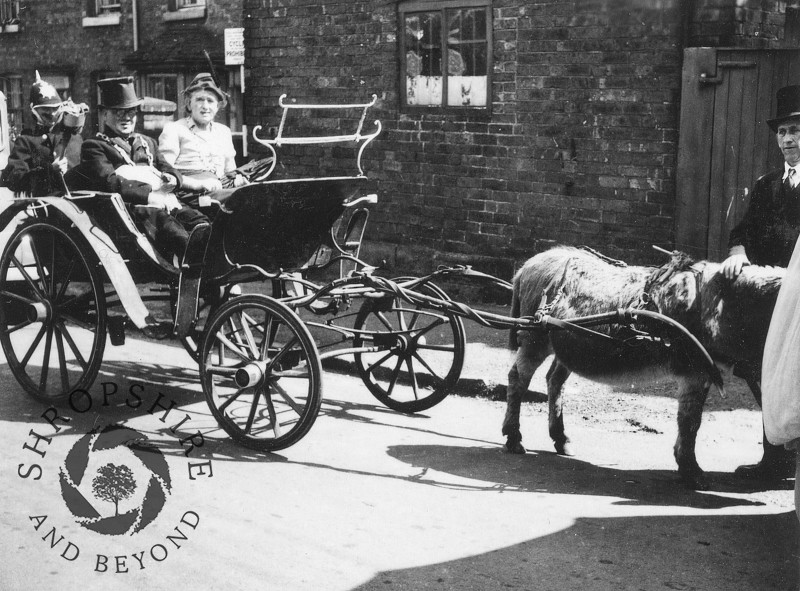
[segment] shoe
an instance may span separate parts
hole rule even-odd
[[[149,324],[142,328],[142,332],[146,337],[157,340],[163,340],[173,335],[173,326],[172,322],[166,321],[161,321],[153,324]]]
[[[738,466],[735,471],[735,475],[743,479],[754,480],[765,482],[775,482],[789,478],[793,478],[795,474],[795,464],[783,461],[767,461],[763,460],[756,464]]]

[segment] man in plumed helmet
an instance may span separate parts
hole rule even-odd
[[[17,194],[28,196],[45,196],[64,192],[65,187],[61,176],[78,163],[81,143],[81,137],[77,129],[68,129],[63,122],[64,102],[53,85],[42,79],[36,71],[36,78],[30,89],[30,109],[36,123],[32,132],[25,132],[18,136],[10,153],[7,165],[0,176],[0,184],[9,188]]]
[[[800,233],[800,188],[800,84],[778,89],[776,116],[766,122],[776,135],[776,139],[784,159],[783,166],[764,175],[757,180],[752,190],[749,204],[744,216],[739,224],[731,230],[729,238],[729,255],[722,265],[722,271],[726,278],[733,280],[740,274],[742,267],[750,264],[786,267],[790,260],[796,242]],[[758,464],[741,466],[735,471],[738,475],[759,480],[772,481],[794,476],[795,454],[781,446],[772,445],[764,435],[763,442],[763,457]],[[755,384],[754,394],[760,406],[761,394],[758,386],[761,376],[749,368],[737,368],[736,373],[747,380],[751,387]]]

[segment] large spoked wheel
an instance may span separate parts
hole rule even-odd
[[[466,343],[464,328],[460,317],[409,303],[392,295],[377,299],[366,299],[356,317],[354,328],[367,333],[357,333],[353,343],[354,347],[374,345],[388,348],[379,352],[355,354],[355,363],[360,376],[371,393],[386,406],[401,412],[412,413],[429,409],[443,400],[457,383],[463,366]],[[449,297],[435,284],[427,283],[415,289],[419,293],[445,300]]]
[[[75,389],[88,389],[96,378],[101,363],[106,341],[106,303],[102,280],[93,255],[80,237],[54,224],[38,220],[29,220],[21,224],[12,235],[0,260],[0,341],[10,369],[21,386],[35,398],[50,403],[63,402]]]
[[[276,300],[260,294],[237,296],[223,305],[211,317],[203,338],[200,361],[200,371],[203,389],[208,404],[219,425],[237,442],[262,451],[275,451],[289,447],[306,435],[317,417],[321,403],[321,364],[316,346],[307,328],[293,311]]]

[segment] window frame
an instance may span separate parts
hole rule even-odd
[[[4,27],[8,25],[20,24],[20,4],[19,0],[0,0],[0,27]]]
[[[187,0],[168,0],[167,5],[167,9],[162,16],[162,20],[167,21],[189,20],[205,18],[206,14],[207,0],[197,0],[197,4],[192,4],[186,5]]]
[[[443,113],[482,113],[491,114],[492,108],[493,35],[493,21],[492,0],[403,0],[398,3],[398,45],[400,66],[399,71],[399,84],[400,106],[402,112]],[[449,85],[448,63],[446,58],[442,57],[442,103],[437,105],[429,105],[409,104],[407,100],[406,78],[407,66],[405,35],[405,18],[408,13],[433,12],[441,12],[442,18],[441,44],[444,56],[447,46],[446,10],[486,8],[486,60],[487,64],[486,81],[486,106],[447,105]]]
[[[25,119],[26,108],[23,78],[20,74],[8,73],[0,74],[0,89],[6,97],[6,101],[9,130],[15,135],[19,135],[25,126]],[[15,80],[18,87],[13,94],[9,92],[10,84],[10,80]],[[20,106],[12,106],[14,93],[15,94]],[[16,117],[12,123],[12,114],[18,115],[18,121]]]

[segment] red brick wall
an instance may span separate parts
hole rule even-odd
[[[367,237],[383,244],[385,253],[424,265],[434,260],[477,262],[476,266],[507,277],[518,262],[554,243],[586,244],[633,263],[659,260],[650,247],[651,243],[671,248],[673,243],[682,46],[689,4],[678,0],[541,0],[534,2],[497,0],[493,3],[494,61],[491,116],[449,114],[423,115],[400,113],[396,0],[287,0],[278,4],[245,0],[247,62],[251,71],[247,101],[250,124],[277,125],[277,98],[284,92],[302,102],[350,102],[367,100],[373,91],[381,98],[375,114],[385,126],[382,136],[367,150],[365,171],[377,184],[380,202],[370,220]],[[752,2],[730,10],[732,35],[776,34],[776,14],[748,6],[766,3]],[[688,16],[699,20],[690,30],[699,35],[701,20],[721,19],[725,8],[711,6],[715,2],[735,7],[733,0],[700,0]],[[290,161],[309,172],[324,171],[339,152],[324,150],[316,155],[291,153]],[[337,127],[337,120],[305,120],[310,127]]]

